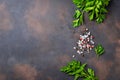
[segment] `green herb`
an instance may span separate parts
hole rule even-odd
[[[106,8],[106,6],[108,6],[110,0],[72,0],[76,7],[75,14],[74,13],[73,27],[77,27],[83,24],[84,18],[84,13],[87,12],[89,16],[89,20],[92,20],[90,21],[95,20],[96,20],[97,23],[102,23],[103,22],[105,18],[105,14],[108,12]]]
[[[88,70],[85,69],[86,65],[86,63],[82,64],[78,61],[74,60],[70,62],[67,64],[68,65],[63,67],[59,70],[71,76],[74,76],[74,80],[79,80],[77,79],[82,78],[84,80],[98,80],[98,79],[95,75],[94,71],[90,68],[86,69]]]
[[[95,51],[98,56],[102,55],[105,51],[101,44],[99,44],[95,47]]]

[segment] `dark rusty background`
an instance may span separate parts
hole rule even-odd
[[[71,23],[73,19],[72,17],[74,10],[74,5],[73,5],[71,0],[0,0],[0,80],[73,80],[73,77],[70,77],[63,73],[59,71],[60,67],[64,66],[68,62],[72,60],[73,60],[72,55],[76,52],[72,49],[75,44],[75,43],[78,38],[79,34],[79,30],[81,30],[82,26],[76,29],[73,29]],[[88,27],[93,35],[95,36],[95,42],[100,43],[105,47],[106,53],[98,59],[96,57],[95,53],[93,52],[89,55],[85,55],[85,57],[84,58],[79,55],[76,55],[75,59],[80,61],[83,62],[87,62],[89,67],[93,68],[96,72],[96,74],[99,78],[99,80],[120,80],[120,25],[120,0],[111,0],[111,2],[108,8],[109,10],[109,14],[108,12],[107,17],[104,22],[105,23],[99,24],[94,23],[96,22],[92,22],[88,21],[87,17],[86,17],[84,26]],[[75,33],[72,31],[75,30]]]

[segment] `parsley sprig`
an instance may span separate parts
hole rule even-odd
[[[105,18],[105,14],[108,12],[106,8],[106,6],[108,6],[110,0],[72,0],[76,7],[75,13],[74,14],[73,27],[77,27],[83,24],[84,20],[84,14],[85,12],[88,13],[89,17],[88,15],[89,19],[90,20],[92,20],[90,21],[95,20],[96,20],[97,23],[102,23],[103,22]]]
[[[98,79],[95,75],[94,71],[90,68],[86,69],[88,70],[85,69],[86,65],[86,63],[82,64],[78,61],[74,60],[70,62],[67,64],[68,65],[63,67],[59,70],[63,72],[64,72],[69,75],[72,76],[74,76],[74,80],[79,80],[77,79],[82,78],[84,80],[98,80]]]
[[[103,46],[100,44],[99,44],[94,48],[96,49],[94,49],[96,54],[97,54],[98,57],[102,55],[105,51]]]

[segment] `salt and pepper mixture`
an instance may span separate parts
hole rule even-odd
[[[94,48],[94,44],[95,44],[93,40],[94,38],[93,34],[92,36],[91,33],[88,29],[89,28],[85,28],[85,29],[82,35],[80,35],[79,40],[77,42],[76,47],[74,47],[72,48],[76,50],[78,54],[80,54],[84,56],[85,53],[90,53],[90,51]],[[72,56],[75,57],[75,55]]]

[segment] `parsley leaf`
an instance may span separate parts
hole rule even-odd
[[[94,76],[94,71],[92,69],[88,68],[88,73],[92,76]]]
[[[98,56],[102,55],[105,51],[101,44],[99,44],[95,47],[95,51]]]

